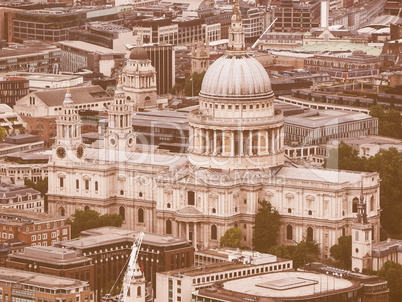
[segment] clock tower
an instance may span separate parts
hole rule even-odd
[[[368,222],[367,218],[367,214],[366,203],[364,202],[363,187],[363,179],[362,184],[360,200],[357,206],[357,221],[353,224],[351,229],[352,233],[352,271],[362,272],[364,268],[365,269],[371,269],[372,256],[372,225]]]
[[[69,161],[80,161],[84,157],[85,147],[82,142],[81,131],[82,122],[80,117],[72,99],[69,86],[62,106],[62,110],[56,122],[57,132],[56,141],[53,147],[53,152],[52,157],[54,160]]]
[[[119,76],[119,81],[115,92],[114,101],[109,108],[108,117],[109,123],[107,131],[105,135],[105,146],[110,149],[114,149],[120,151],[134,151],[136,138],[133,130],[132,121],[132,117],[133,111],[132,104],[126,100],[126,95],[123,89],[121,81],[121,76]]]

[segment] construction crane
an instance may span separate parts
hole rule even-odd
[[[267,28],[263,33],[256,41],[252,46],[251,49],[254,49],[257,45],[260,39],[265,35],[275,22],[276,22],[277,18],[275,18],[275,19]]]
[[[118,302],[125,302],[132,278],[134,274],[137,260],[140,248],[144,234],[145,233],[141,232],[140,233],[135,239],[132,247],[132,251],[129,260],[126,273],[125,274]]]

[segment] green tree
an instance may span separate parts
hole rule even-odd
[[[271,247],[268,252],[268,253],[272,255],[276,255],[278,257],[287,259],[291,259],[292,257],[292,252],[294,252],[295,251],[290,251],[290,247],[291,248],[294,246],[289,246],[282,244]]]
[[[183,94],[183,90],[184,88],[183,84],[178,82],[179,83],[177,83],[170,89],[170,93],[174,95],[181,95]]]
[[[268,253],[282,258],[293,259],[293,268],[298,268],[308,263],[314,262],[319,260],[318,255],[319,257],[319,247],[317,243],[313,241],[312,242],[304,241],[299,242],[296,246],[290,246],[281,244],[281,245],[274,246],[269,249]]]
[[[402,231],[402,222],[400,218],[402,215],[402,189],[401,185],[402,179],[402,159],[396,148],[390,148],[390,149],[382,151],[374,156],[369,158],[367,162],[367,171],[374,171],[379,173],[381,179],[380,190],[380,199],[382,211],[381,216],[381,225],[390,233],[398,237],[401,237]]]
[[[201,85],[205,74],[205,72],[199,73],[195,72],[189,77],[185,80],[184,91],[185,95],[188,96],[198,96],[199,93],[201,89]]]
[[[400,184],[402,181],[402,158],[395,147],[380,152],[374,156],[368,159],[359,157],[356,150],[342,142],[340,142],[338,149],[330,150],[330,155],[325,164],[326,168],[339,169],[343,169],[359,171],[378,172],[381,180],[380,187],[380,205],[382,209],[381,218],[381,224],[390,237],[402,238],[402,222],[400,218],[402,215],[402,188]]]
[[[370,108],[370,115],[378,118],[379,125],[378,127],[378,131],[380,135],[389,136],[391,137],[402,138],[402,117],[399,111],[392,109],[388,111],[384,111],[381,105],[375,105]]]
[[[229,229],[225,232],[225,234],[220,239],[220,246],[223,247],[241,248],[242,246],[241,242],[243,235],[241,229],[237,227],[233,227]]]
[[[101,227],[106,226],[110,226],[121,227],[122,223],[123,223],[123,219],[120,215],[116,214],[107,214],[100,216],[100,214],[94,210],[87,210],[85,211],[76,209],[75,213],[66,222],[71,225],[71,235],[73,239],[79,236],[81,232],[89,229]]]
[[[255,250],[263,253],[267,253],[271,247],[275,246],[277,241],[278,234],[280,226],[280,217],[279,213],[276,209],[272,207],[271,203],[265,200],[259,201],[259,208],[256,215],[255,220],[255,226],[252,228],[254,229],[253,244]]]
[[[299,242],[296,247],[294,253],[292,254],[293,266],[295,268],[297,268],[303,266],[308,263],[315,262],[319,260],[319,248],[318,244],[314,241],[308,241],[302,240],[304,241]]]
[[[334,149],[330,150],[329,157],[325,160],[324,164],[325,168],[332,169],[346,170],[357,171],[364,171],[366,164],[366,159],[358,157],[358,152],[348,145],[341,141],[338,147]]]
[[[0,126],[0,140],[4,140],[4,139],[7,135],[7,131],[4,127]]]
[[[388,283],[388,287],[390,291],[389,296],[389,302],[399,302],[402,295],[402,265],[398,263],[396,263],[392,261],[387,261],[384,265],[382,269],[381,269],[377,272],[378,276],[382,277],[386,279]]]
[[[330,248],[330,256],[337,260],[340,268],[345,269],[351,269],[352,243],[352,237],[350,236],[342,236],[338,238],[338,243],[334,245]]]

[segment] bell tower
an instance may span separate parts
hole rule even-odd
[[[141,43],[140,33],[138,33],[137,40],[137,45],[132,49],[128,60],[122,71],[123,79],[123,89],[126,94],[126,98],[132,105],[135,112],[145,108],[152,108],[156,107],[157,103],[156,71],[152,65],[147,53],[140,43]]]
[[[133,151],[135,144],[135,137],[132,125],[132,115],[133,113],[132,106],[126,99],[126,95],[123,89],[121,81],[121,77],[120,75],[116,91],[115,90],[114,102],[110,106],[108,113],[108,118],[109,122],[108,129],[105,136],[105,145],[109,148],[118,150],[123,151]]]
[[[70,92],[70,88],[68,86],[62,106],[62,110],[56,122],[57,132],[56,141],[53,147],[53,159],[56,160],[71,161],[71,160],[75,161],[79,160],[84,156],[85,148],[82,142],[81,131],[82,122],[77,109],[76,109]]]
[[[363,189],[363,179],[362,179],[360,200],[357,207],[357,220],[352,226],[352,270],[355,271],[362,272],[364,268],[371,269],[372,253],[372,225],[368,222],[367,217],[367,213],[366,204],[364,200]]]
[[[195,73],[193,72],[201,73],[207,70],[210,64],[209,47],[209,42],[207,38],[206,43],[206,45],[204,45],[203,41],[198,41],[197,48],[193,39],[191,58],[191,74]]]

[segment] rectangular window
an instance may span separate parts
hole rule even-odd
[[[47,238],[47,234],[46,233],[42,235],[43,240],[46,240]]]
[[[85,190],[89,190],[89,180],[85,180]]]
[[[194,207],[195,203],[195,193],[192,191],[188,191],[188,205],[193,205]]]
[[[60,187],[63,188],[64,186],[64,178],[60,177],[59,179]]]

